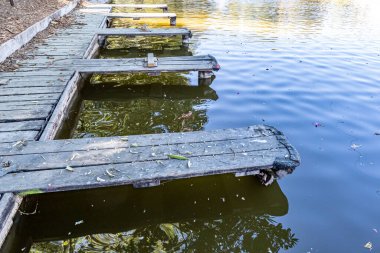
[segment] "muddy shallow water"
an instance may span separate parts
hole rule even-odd
[[[369,252],[364,246],[369,241],[373,246],[372,252],[380,252],[380,135],[380,96],[380,2],[368,0],[239,0],[191,1],[169,0],[169,10],[178,14],[178,25],[190,28],[193,32],[192,44],[187,48],[182,47],[177,39],[139,39],[133,42],[123,39],[113,39],[99,57],[142,57],[152,50],[157,56],[211,54],[216,57],[222,68],[210,87],[197,87],[197,75],[193,73],[168,74],[155,77],[144,75],[114,75],[93,77],[83,92],[83,99],[77,122],[73,123],[73,137],[81,137],[85,134],[100,136],[203,130],[264,124],[273,125],[284,133],[301,154],[302,163],[295,172],[267,188],[260,186],[253,178],[236,179],[230,176],[211,177],[173,182],[156,188],[141,190],[122,188],[85,194],[55,195],[47,203],[66,203],[55,211],[57,215],[48,215],[49,205],[41,201],[41,214],[25,220],[26,227],[41,223],[41,230],[25,229],[37,240],[52,241],[33,244],[32,252],[149,252],[155,249],[171,252],[350,252]],[[113,22],[115,27],[130,25],[168,26],[168,19]],[[103,206],[96,212],[90,208],[95,202]],[[83,219],[84,224],[74,224]],[[144,216],[151,209],[151,216]]]

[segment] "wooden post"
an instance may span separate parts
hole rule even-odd
[[[99,35],[98,40],[99,47],[104,48],[106,45],[106,36],[100,36]]]
[[[212,77],[215,77],[213,72],[211,71],[199,71],[198,74],[198,85],[201,86],[210,86],[212,82],[215,79]]]
[[[190,37],[187,35],[183,35],[182,38],[182,42],[184,45],[188,45],[190,42]]]
[[[170,17],[170,25],[172,26],[176,26],[176,17]]]
[[[112,25],[112,19],[108,18],[106,20],[106,28],[110,28]]]
[[[157,67],[158,63],[157,65],[157,58],[153,56],[155,55],[152,53],[148,53],[146,60],[147,62],[147,66],[148,68]]]

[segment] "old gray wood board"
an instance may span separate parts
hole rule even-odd
[[[86,5],[83,7],[90,8],[126,8],[145,9],[166,9],[168,8],[167,4],[92,4],[90,5]]]
[[[104,15],[109,18],[175,18],[177,14],[173,13],[125,13],[119,12],[121,13],[115,13],[117,12],[110,13],[106,11],[102,11],[101,9],[82,9],[81,12],[95,14],[100,14]]]
[[[53,86],[49,87],[35,87],[29,88],[31,87],[23,88],[10,88],[0,87],[0,96],[18,95],[37,94],[43,94],[56,93],[60,93],[62,92],[64,87],[62,86],[54,87],[56,86]]]
[[[4,166],[0,170],[0,192],[16,192],[34,189],[39,189],[45,192],[80,189],[115,185],[132,184],[136,187],[154,185],[163,180],[167,180],[226,173],[236,173],[240,175],[258,174],[261,169],[276,173],[279,169],[290,173],[299,163],[299,155],[287,141],[283,134],[271,127],[259,125],[246,128],[219,130],[204,132],[178,133],[129,136],[128,140],[124,137],[119,137],[29,142],[25,145],[0,144],[0,161]],[[181,155],[189,160],[172,159],[169,155]]]
[[[0,111],[0,123],[9,122],[33,120],[44,120],[48,117],[50,112],[51,112],[52,106],[44,106],[40,107],[33,107],[30,109],[15,110],[5,111]]]
[[[19,196],[11,193],[7,193],[0,196],[0,249],[9,231],[13,224],[13,218],[15,215],[21,203],[22,199],[23,198]]]
[[[66,65],[66,69],[72,69],[82,73],[101,73],[124,72],[166,72],[189,71],[209,71],[218,70],[219,66],[215,58],[209,55],[203,56],[193,56],[171,57],[166,57],[158,58],[158,67],[147,67],[147,62],[145,58],[132,58],[110,59],[93,59],[69,60],[55,61],[54,65],[50,66],[51,69],[57,68],[59,69]],[[42,68],[37,66],[30,67],[35,68],[35,72],[43,72]]]
[[[20,131],[34,130],[37,131],[41,130],[41,129],[45,122],[44,120],[29,120],[31,121],[12,122],[4,123],[0,123],[0,132]]]
[[[4,142],[5,143],[14,143],[21,140],[35,140],[36,136],[38,135],[39,131],[19,131],[11,130],[13,131],[5,132],[0,132],[0,143]]]
[[[101,36],[127,36],[131,37],[138,36],[173,36],[178,35],[187,36],[191,37],[191,31],[185,28],[165,28],[146,29],[124,28],[126,29],[118,28],[108,28],[104,29],[99,29],[95,32]]]
[[[36,101],[49,100],[49,101],[53,100],[57,100],[60,96],[60,94],[58,93],[52,93],[48,94],[34,94],[26,95],[8,96],[3,96],[0,100],[0,104],[3,103],[11,102],[24,101]]]

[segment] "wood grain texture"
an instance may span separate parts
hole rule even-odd
[[[162,28],[146,29],[124,28],[126,29],[120,28],[109,28],[105,29],[99,29],[95,32],[99,35],[104,36],[126,36],[130,37],[139,36],[173,36],[178,35],[187,36],[191,36],[191,32],[189,29],[183,28]]]
[[[147,64],[146,58],[132,58],[110,59],[92,59],[70,60],[57,60],[54,65],[49,66],[49,67],[53,73],[53,69],[62,69],[76,71],[83,73],[110,73],[125,72],[123,73],[132,72],[167,72],[190,71],[208,71],[219,70],[219,66],[215,58],[210,55],[203,55],[199,56],[166,57],[157,58],[157,67],[148,67]],[[36,65],[29,68],[30,73],[44,72],[43,67]]]
[[[168,8],[167,4],[92,4],[88,5],[85,5],[86,8],[126,8],[145,9],[168,9]]]
[[[13,218],[15,215],[22,201],[22,198],[12,193],[7,193],[0,196],[0,249],[7,236],[9,231],[13,224]]]
[[[124,137],[100,138],[69,140],[60,140],[41,142],[30,142],[25,146],[17,148],[11,145],[0,144],[1,163],[10,165],[1,169],[0,180],[0,192],[16,192],[31,189],[39,189],[45,192],[101,187],[113,185],[132,184],[138,187],[151,185],[152,182],[225,173],[257,173],[261,170],[268,170],[272,171],[281,170],[291,171],[300,163],[298,154],[281,133],[273,128],[265,126],[254,126],[249,128],[218,130],[207,132],[199,132],[147,135],[129,136],[127,141]],[[171,159],[171,154],[185,156],[188,160]],[[67,166],[73,169],[67,170]]]

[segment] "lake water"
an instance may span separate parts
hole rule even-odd
[[[101,191],[97,194],[88,192],[77,195],[52,195],[49,203],[67,203],[54,208],[56,215],[49,222],[49,205],[41,203],[41,213],[28,221],[43,230],[35,238],[51,238],[51,242],[35,243],[31,252],[162,252],[258,252],[370,252],[364,245],[370,241],[373,246],[372,252],[380,252],[380,135],[380,97],[380,2],[375,0],[174,0],[168,0],[169,10],[178,14],[177,25],[189,28],[194,34],[188,49],[174,39],[138,39],[133,42],[123,39],[113,39],[99,57],[143,57],[152,50],[157,56],[210,54],[216,57],[221,67],[210,87],[197,87],[197,74],[169,74],[153,77],[144,75],[104,76],[93,77],[84,92],[84,99],[73,136],[81,137],[85,134],[101,136],[203,130],[246,126],[263,123],[274,126],[283,132],[300,153],[303,162],[295,172],[269,187],[260,186],[253,178],[236,179],[229,175],[171,182],[156,188],[141,190],[125,189]],[[154,27],[168,26],[169,20],[119,21],[114,22],[114,27],[148,25]],[[64,232],[77,239],[58,240]],[[190,111],[193,116],[183,121],[177,119]],[[100,207],[96,212],[88,207],[97,201]],[[152,94],[157,88],[164,91],[160,96]],[[83,229],[74,222],[84,219]]]

